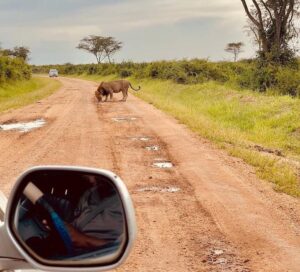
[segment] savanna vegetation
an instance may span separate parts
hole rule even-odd
[[[146,63],[135,63],[131,62],[94,64],[88,64],[74,65],[70,64],[58,65],[32,66],[33,73],[48,73],[49,69],[54,68],[59,70],[60,74],[67,75],[98,75],[102,76],[111,75],[117,75],[122,78],[130,76],[139,79],[155,79],[170,80],[175,83],[184,84],[196,84],[211,81],[228,85],[235,88],[242,89],[248,89],[260,92],[271,92],[284,95],[300,96],[300,74],[298,70],[298,63],[295,67],[275,66],[269,66],[258,68],[258,60],[247,60],[236,62],[210,62],[206,60],[195,59],[191,60],[167,61],[161,61]]]
[[[6,111],[6,110],[18,108],[35,102],[39,100],[48,96],[58,89],[61,85],[59,81],[53,80],[47,78],[33,77],[29,80],[21,80],[4,84],[0,84],[0,112]]]
[[[54,92],[60,85],[60,83],[56,81],[52,81],[46,78],[40,78],[32,77],[32,73],[30,65],[27,62],[29,58],[30,51],[29,48],[21,46],[21,47],[16,46],[12,49],[0,49],[0,112],[10,109],[21,107],[34,102]]]
[[[248,163],[256,167],[259,176],[274,183],[277,190],[296,196],[300,196],[299,176],[300,162],[300,76],[297,69],[284,66],[273,66],[257,69],[259,60],[247,60],[235,62],[209,62],[205,60],[193,59],[195,60],[166,61],[143,63],[124,62],[117,64],[96,64],[76,65],[68,64],[57,66],[61,74],[97,81],[108,80],[119,78],[129,78],[133,82],[142,86],[142,91],[134,94],[172,115],[200,135],[209,139],[233,155],[241,158]],[[45,72],[55,66],[34,66],[33,71],[38,73]]]
[[[190,85],[179,85],[169,81],[144,79],[136,81],[132,78],[133,82],[142,86],[142,91],[134,94],[172,115],[191,129],[203,137],[207,138],[233,155],[254,166],[259,177],[274,183],[276,190],[300,197],[300,181],[299,177],[300,167],[300,99],[295,99],[288,95],[282,96],[261,93],[233,88],[228,85],[211,81]]]
[[[21,58],[13,58],[9,56],[1,56],[0,54],[0,86],[6,83],[9,83],[22,80],[29,80],[31,77],[31,69],[29,65]]]

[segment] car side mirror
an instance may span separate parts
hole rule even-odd
[[[6,229],[11,240],[23,257],[36,268],[43,270],[64,271],[97,271],[113,269],[121,264],[127,257],[132,247],[136,234],[135,216],[130,196],[124,184],[120,178],[110,171],[89,168],[61,166],[43,166],[30,169],[21,175],[15,184],[8,202],[6,217]]]

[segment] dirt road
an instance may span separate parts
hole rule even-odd
[[[291,271],[300,271],[300,201],[273,191],[270,185],[257,179],[252,169],[239,160],[228,156],[222,151],[216,149],[208,142],[196,136],[175,120],[142,101],[132,96],[124,103],[116,101],[97,105],[93,94],[96,84],[87,81],[60,78],[64,86],[50,97],[30,106],[0,115],[0,122],[25,121],[43,118],[48,122],[45,126],[27,133],[12,131],[0,131],[0,157],[1,177],[0,188],[8,195],[16,176],[28,167],[41,164],[58,164],[81,165],[111,169],[121,176],[126,183],[132,196],[136,210],[138,227],[138,238],[133,251],[126,264],[117,271]],[[174,167],[162,169],[152,165],[163,161],[171,162]],[[159,150],[147,150],[146,147],[151,147]]]

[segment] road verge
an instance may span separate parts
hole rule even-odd
[[[0,86],[0,113],[8,110],[13,109],[19,108],[35,102],[48,96],[58,90],[61,85],[59,81],[47,78],[41,77],[33,77],[32,79],[24,81],[19,81],[12,83],[7,83]]]

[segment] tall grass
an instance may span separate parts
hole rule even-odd
[[[35,102],[51,94],[61,86],[61,84],[59,81],[53,80],[47,78],[43,78],[33,77],[32,79],[24,81],[18,81],[14,83],[8,83],[0,85],[0,112],[21,107]]]
[[[152,103],[157,107],[171,114],[200,135],[209,139],[226,149],[232,154],[243,159],[248,163],[256,167],[259,176],[276,184],[276,189],[295,196],[300,196],[300,181],[296,174],[299,170],[294,166],[300,163],[300,100],[285,96],[271,96],[245,91],[240,91],[212,82],[190,86],[181,86],[168,81],[159,81],[144,80],[140,83],[144,89],[136,95],[141,98]]]

